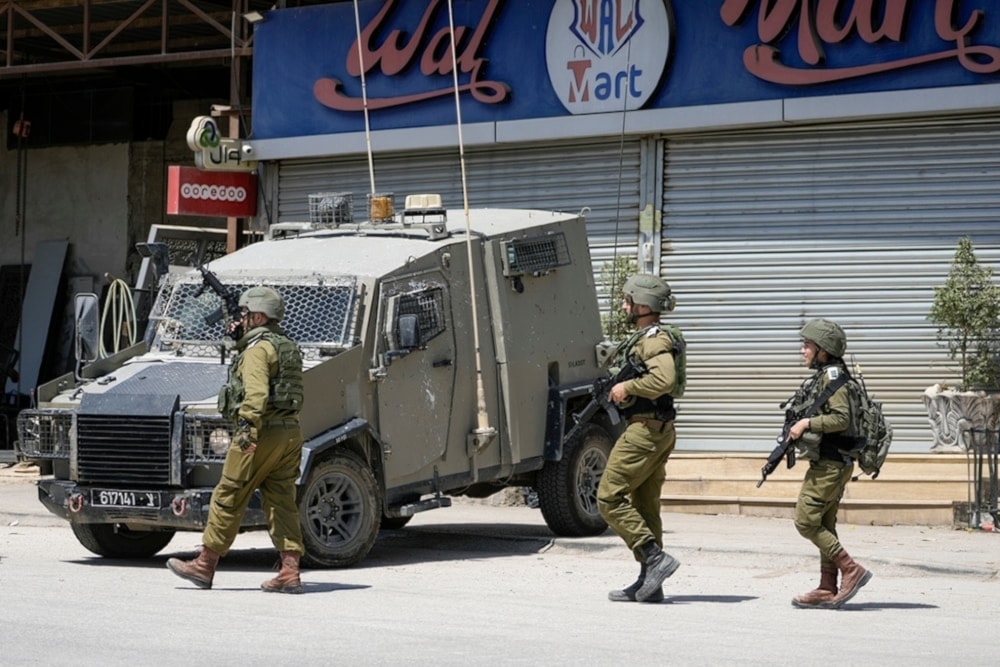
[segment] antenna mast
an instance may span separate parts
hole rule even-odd
[[[361,83],[364,122],[370,182],[370,195],[375,196],[375,181],[369,119],[369,114],[366,87],[365,66],[363,58],[363,53],[358,0],[354,0],[353,5],[354,9],[357,41],[359,66]]]
[[[473,258],[471,225],[461,115],[456,43],[452,0],[448,0],[448,8],[454,95],[455,100],[461,177],[466,231],[466,240],[469,274],[470,296],[472,312],[472,329],[476,368],[477,427],[473,434],[477,451],[487,445],[496,436],[496,429],[490,426],[486,405],[482,366],[478,321],[478,311],[476,295],[476,287]]]

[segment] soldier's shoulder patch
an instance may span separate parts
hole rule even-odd
[[[836,380],[839,376],[839,370],[836,366],[832,366],[827,369],[827,374],[828,380],[832,381]]]

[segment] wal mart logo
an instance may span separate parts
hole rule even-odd
[[[546,64],[553,89],[566,109],[573,114],[635,110],[643,107],[655,91],[663,77],[672,43],[671,14],[665,0],[556,0],[550,17],[546,38]]]
[[[609,0],[572,0],[575,16],[571,30],[578,38],[582,44],[599,57],[613,55],[623,48],[644,23],[640,13],[640,0],[628,2]]]

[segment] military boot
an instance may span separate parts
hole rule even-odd
[[[304,590],[300,580],[300,553],[291,551],[282,551],[280,555],[280,570],[277,576],[261,584],[261,590],[268,592],[273,592],[291,594],[302,594]]]
[[[215,571],[220,557],[219,553],[204,545],[196,558],[186,561],[174,558],[168,559],[166,565],[174,574],[193,583],[201,589],[211,589]]]
[[[817,608],[826,603],[830,603],[838,593],[837,582],[838,570],[834,567],[821,567],[821,575],[819,587],[805,594],[795,596],[792,600],[792,605],[801,608]]]
[[[636,593],[644,582],[647,566],[643,562],[638,579],[626,588],[619,590],[613,590],[608,593],[608,599],[611,601],[624,602],[636,602]],[[646,602],[661,602],[664,598],[662,586],[644,601]]]
[[[665,552],[653,541],[649,541],[636,548],[636,552],[640,557],[646,568],[645,578],[635,594],[636,601],[649,603],[657,592],[662,595],[662,582],[672,575],[680,565],[679,561]]]
[[[856,594],[860,588],[867,584],[872,577],[872,573],[855,562],[845,550],[842,550],[832,558],[840,572],[841,578],[840,592],[829,602],[821,605],[828,608],[839,608]]]

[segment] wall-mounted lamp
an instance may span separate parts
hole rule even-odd
[[[243,18],[248,22],[253,25],[261,22],[265,20],[266,16],[266,11],[253,10],[243,14]]]

